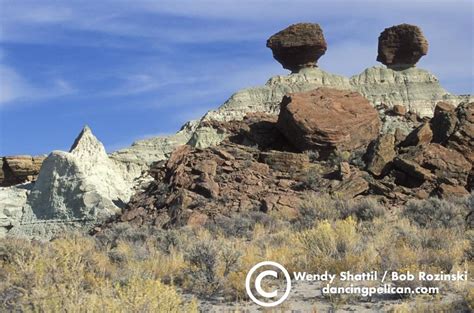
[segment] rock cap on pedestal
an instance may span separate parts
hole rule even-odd
[[[270,37],[267,41],[267,47],[271,49],[274,57],[284,68],[296,73],[302,68],[311,67],[316,67],[317,60],[327,51],[327,44],[324,37],[323,32],[319,24],[309,23],[299,23],[292,25]]]
[[[391,68],[406,68],[414,66],[422,56],[426,55],[428,51],[428,42],[419,27],[415,25],[405,24],[401,24],[387,28],[380,34],[378,41],[378,52],[377,61],[378,61]]]

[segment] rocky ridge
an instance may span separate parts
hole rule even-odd
[[[384,201],[399,202],[416,197],[462,195],[472,189],[472,124],[472,96],[455,96],[444,90],[435,76],[414,66],[390,67],[372,67],[350,78],[325,72],[315,66],[318,57],[322,55],[324,37],[307,41],[290,40],[298,53],[290,53],[283,62],[297,64],[290,75],[274,76],[263,86],[238,91],[216,110],[212,110],[199,120],[186,123],[176,135],[141,140],[108,156],[103,147],[88,128],[84,129],[69,152],[54,151],[44,161],[36,182],[0,189],[0,234],[35,235],[46,238],[66,229],[87,228],[117,214],[126,206],[123,216],[150,214],[163,226],[187,223],[188,217],[197,212],[198,220],[211,217],[217,208],[216,203],[226,202],[224,195],[233,195],[230,212],[252,208],[260,210],[280,207],[285,203],[283,191],[296,198],[308,190],[323,190],[353,198],[361,195],[382,197]],[[320,87],[326,88],[324,94],[338,102],[336,93],[355,94],[370,114],[356,117],[353,121],[374,123],[380,119],[380,125],[372,128],[357,147],[334,144],[346,136],[327,125],[325,144],[305,147],[294,141],[297,136],[277,126],[283,97],[290,95],[296,98],[307,92],[321,92]],[[350,127],[348,115],[340,114],[339,110],[329,110],[341,129]],[[226,185],[225,180],[244,176],[246,167],[253,168],[247,185],[246,180]],[[243,185],[256,186],[269,186],[256,195],[250,187],[245,192]],[[313,27],[299,26],[293,28],[295,37]],[[239,189],[248,201],[241,205],[234,191]],[[184,217],[176,218],[173,212],[176,202]],[[246,156],[240,159],[224,160],[226,154]],[[309,57],[296,62],[290,58],[296,55]],[[272,201],[265,199],[265,192],[275,196]],[[205,202],[204,211],[194,210]],[[165,204],[154,203],[159,199],[167,199]],[[150,174],[156,179],[148,186]],[[316,179],[307,179],[317,171]],[[303,97],[301,103],[307,105],[308,100]],[[276,41],[288,40],[286,35]],[[397,49],[403,49],[403,39]]]
[[[123,214],[113,223],[124,222],[138,224],[149,224],[165,228],[186,225],[202,225],[215,219],[229,218],[233,213],[251,211],[274,212],[288,216],[296,214],[295,208],[307,193],[328,193],[348,199],[362,197],[373,197],[380,201],[393,205],[402,204],[411,199],[422,199],[431,196],[449,197],[467,195],[471,188],[473,162],[465,158],[461,152],[470,147],[449,148],[451,140],[457,140],[453,132],[442,145],[430,140],[407,144],[403,138],[396,139],[392,134],[376,134],[369,147],[358,152],[354,149],[347,151],[332,150],[328,155],[327,146],[319,145],[304,153],[294,152],[299,140],[296,136],[286,137],[279,133],[278,121],[271,115],[252,113],[240,122],[216,122],[214,127],[227,130],[232,135],[218,146],[199,149],[185,145],[175,150],[167,161],[158,162],[150,169],[154,179],[147,188],[134,195]],[[474,111],[474,103],[460,105],[456,110],[456,129],[466,128],[462,116],[471,116]],[[330,97],[341,92],[321,87],[311,93]],[[426,123],[419,119],[417,125],[426,125],[433,130],[440,127],[435,117]],[[333,129],[351,124],[350,120],[341,120]],[[306,101],[311,105],[313,100],[303,93],[299,101]],[[472,130],[465,136],[469,143],[474,139]],[[334,112],[335,118],[346,115],[344,111]],[[407,113],[399,118],[409,120],[411,116]],[[294,127],[306,128],[305,124]],[[417,127],[411,133],[417,133]]]

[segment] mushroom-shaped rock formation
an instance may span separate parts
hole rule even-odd
[[[418,26],[406,24],[399,24],[385,29],[379,36],[377,61],[378,61],[391,68],[406,68],[414,66],[422,56],[426,55],[428,51],[428,43],[421,30]]]
[[[299,71],[300,69],[308,67],[316,67],[317,60],[327,51],[327,45],[322,30],[319,24],[307,23],[299,23],[290,26],[270,37],[267,41],[267,47],[271,49],[276,60],[282,64],[283,68],[290,70],[295,73]]]

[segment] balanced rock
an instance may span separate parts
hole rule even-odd
[[[318,150],[322,156],[330,154],[333,150],[346,151],[351,151],[365,147],[378,136],[380,125],[379,117],[377,112],[366,99],[356,92],[338,90],[327,88],[319,88],[309,92],[291,94],[283,98],[277,126],[293,145],[302,151],[309,150]]]
[[[406,24],[400,24],[402,25],[393,26],[384,30],[379,37],[377,62],[378,61],[389,67],[394,68],[404,68],[414,66],[422,56],[426,55],[428,51],[428,43],[421,30],[418,26]]]
[[[296,73],[301,69],[307,67],[316,67],[317,60],[327,51],[327,45],[321,28],[318,24],[308,23],[297,23],[299,24],[294,24],[270,37],[267,41],[267,47],[271,49],[276,60],[281,63],[284,68]]]

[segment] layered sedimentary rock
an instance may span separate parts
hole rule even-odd
[[[378,53],[377,60],[387,66],[396,69],[414,66],[422,56],[426,55],[428,51],[428,43],[421,30],[418,26],[406,24],[402,24],[387,28],[380,34],[378,44]]]
[[[412,67],[402,70],[394,70],[389,68],[379,67],[372,67],[365,70],[360,74],[351,77],[350,82],[351,86],[363,95],[375,106],[383,104],[389,107],[400,105],[406,107],[408,111],[416,112],[419,116],[433,116],[434,108],[438,102],[442,101],[447,102],[456,106],[461,102],[472,99],[472,96],[456,96],[449,93],[440,85],[439,81],[434,75],[427,71],[422,69]]]
[[[37,176],[39,173],[41,165],[45,158],[45,156],[38,156],[20,155],[15,156],[7,156],[0,159],[0,186],[9,186],[19,184],[25,182],[32,181],[36,180]]]
[[[295,93],[283,98],[280,114],[278,119],[277,126],[287,138],[291,142],[301,151],[310,150],[317,150],[328,156],[333,150],[344,151],[354,151],[365,147],[379,135],[380,123],[377,111],[373,108],[367,100],[358,93],[326,88],[319,88],[313,91],[302,93]]]
[[[212,122],[219,122],[240,121],[249,113],[256,113],[260,112],[277,116],[280,110],[280,103],[284,95],[292,93],[309,91],[319,87],[328,87],[343,90],[357,91],[369,100],[374,107],[383,106],[387,107],[402,106],[407,110],[420,116],[432,116],[436,104],[441,101],[456,105],[462,102],[472,101],[474,97],[470,96],[456,96],[449,93],[441,87],[437,78],[426,70],[415,68],[410,68],[403,70],[395,70],[382,67],[372,67],[360,74],[349,78],[329,73],[319,68],[304,68],[297,73],[272,77],[264,86],[245,89],[235,93],[223,104],[217,109],[209,111],[201,120],[186,124],[177,134],[166,137],[157,137],[136,142],[130,147],[112,153],[111,157],[124,167],[136,168],[134,177],[138,177],[143,169],[153,162],[166,159],[175,147],[187,143],[196,147],[203,148],[218,144],[230,135],[208,126]],[[382,126],[382,130],[394,133],[397,127],[401,127],[406,132],[412,130],[407,128],[405,122],[399,123],[399,118],[388,116]]]
[[[196,129],[197,123],[196,121],[190,121],[183,126],[177,133],[169,136],[163,136],[140,140],[135,142],[129,147],[121,149],[111,153],[110,157],[120,166],[129,165],[132,167],[131,169],[125,168],[126,171],[129,171],[130,175],[136,177],[140,175],[142,170],[147,169],[151,163],[168,158],[171,153],[176,147],[187,143],[191,138]]]
[[[312,67],[316,67],[317,60],[327,51],[327,45],[322,30],[319,24],[305,23],[299,23],[290,26],[283,30],[271,36],[267,41],[267,47],[271,49],[276,60],[282,64],[283,68],[287,69],[295,73],[303,68]]]

